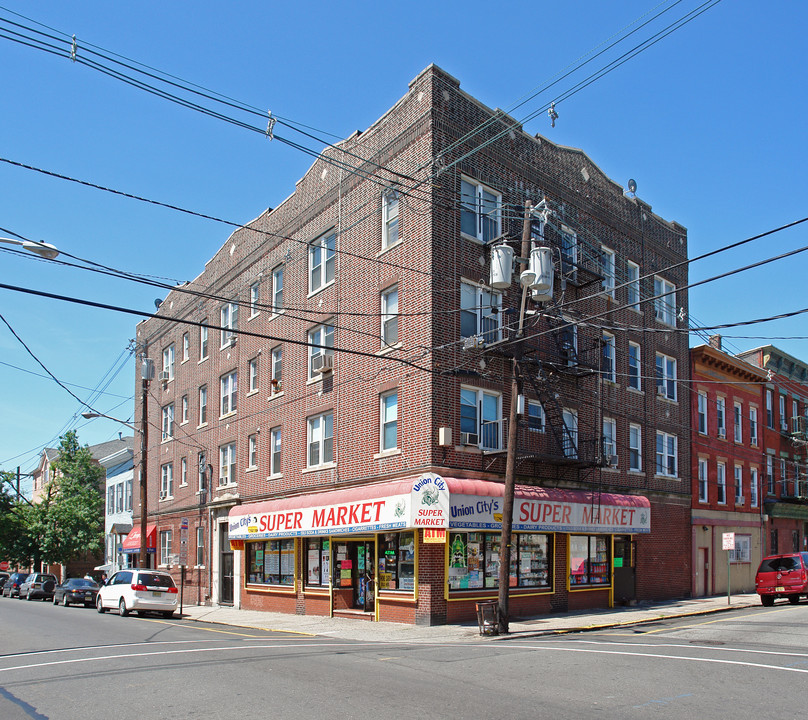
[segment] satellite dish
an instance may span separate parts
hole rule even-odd
[[[163,300],[162,300],[158,298],[154,300],[154,302],[155,308],[159,310],[159,309],[162,304]]]
[[[637,184],[635,180],[633,179],[629,179],[628,182],[628,188],[629,192],[635,194],[637,189]]]

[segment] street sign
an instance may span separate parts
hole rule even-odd
[[[723,542],[722,547],[723,550],[735,550],[735,532],[730,532],[728,533],[723,533],[722,538]]]
[[[7,561],[0,561],[0,571],[8,571],[10,566],[9,562]]]
[[[188,518],[182,518],[180,526],[180,541],[179,564],[183,567],[187,565],[188,545],[188,528],[189,522]]]

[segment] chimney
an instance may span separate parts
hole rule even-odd
[[[123,441],[122,440],[122,431],[119,431],[119,440]]]
[[[709,345],[714,348],[720,351],[722,350],[722,336],[717,334],[709,337]]]

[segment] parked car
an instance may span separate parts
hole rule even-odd
[[[156,612],[168,617],[172,616],[178,604],[178,590],[170,573],[156,570],[133,569],[116,572],[98,592],[96,602],[97,612],[102,613],[109,609],[117,608],[120,616],[125,617],[132,611],[143,612]]]
[[[770,556],[763,559],[758,569],[755,580],[756,592],[760,595],[761,603],[765,606],[771,606],[776,598],[787,598],[793,604],[798,603],[801,595],[808,595],[808,552],[797,552],[786,554]]]
[[[1,591],[4,584],[7,579],[9,578],[10,574],[6,572],[0,572],[0,591]]]
[[[19,591],[19,597],[30,601],[34,599],[50,600],[52,599],[55,587],[59,583],[55,575],[35,572],[30,574],[20,586]]]
[[[14,572],[9,578],[3,586],[3,596],[12,598],[15,597],[21,597],[19,592],[22,582],[28,577],[28,573]]]
[[[95,581],[83,578],[70,578],[63,583],[56,586],[53,596],[53,604],[58,605],[61,601],[65,607],[73,604],[82,604],[87,607],[91,607],[95,606],[99,586]]]

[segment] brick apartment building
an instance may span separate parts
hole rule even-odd
[[[808,478],[806,464],[806,448],[808,441],[808,364],[791,356],[771,344],[741,353],[737,356],[762,369],[768,377],[763,390],[761,418],[762,434],[762,491],[765,526],[763,551],[766,555],[808,550]]]
[[[516,446],[511,448],[516,478],[510,581],[511,614],[526,615],[685,595],[691,593],[690,398],[680,381],[688,373],[687,303],[686,230],[653,214],[650,207],[604,176],[584,153],[526,133],[516,120],[469,97],[452,77],[432,65],[411,82],[408,93],[376,123],[324,152],[281,204],[233,233],[196,280],[169,293],[157,316],[138,325],[137,342],[156,363],[159,376],[149,384],[148,519],[158,564],[174,569],[185,554],[187,601],[310,614],[351,614],[374,619],[436,624],[473,618],[477,602],[496,598],[513,356],[521,387]],[[532,245],[549,245],[555,265],[554,296],[537,303],[530,292],[522,315],[521,263],[511,283],[491,282],[492,253],[506,243],[519,255],[525,203],[545,199],[547,212],[531,220]],[[524,319],[523,340],[516,343],[519,320]]]
[[[691,348],[692,438],[692,466],[693,508],[692,512],[693,596],[703,596],[727,592],[728,580],[732,592],[754,592],[756,570],[765,553],[764,488],[761,482],[765,477],[766,467],[763,423],[764,391],[767,375],[765,371],[722,350],[720,336],[714,336],[707,345]],[[735,533],[734,551],[723,550],[722,538],[725,533]]]

